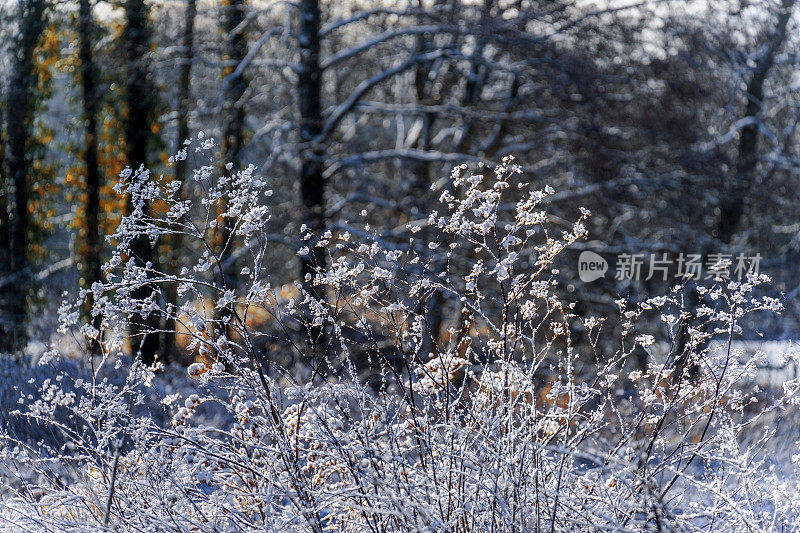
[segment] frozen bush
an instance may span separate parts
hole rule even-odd
[[[69,304],[63,308],[64,327],[103,341],[102,356],[92,358],[88,378],[45,380],[38,396],[22,397],[15,416],[49,425],[62,436],[60,448],[4,433],[3,458],[9,469],[0,520],[19,530],[95,531],[101,528],[156,531],[390,531],[757,530],[798,528],[797,471],[778,451],[778,423],[796,412],[798,381],[788,381],[780,391],[762,391],[752,386],[757,361],[738,358],[732,343],[750,313],[780,310],[776,300],[751,296],[764,277],[751,277],[745,282],[719,282],[708,289],[684,341],[678,342],[685,309],[682,287],[632,307],[620,301],[623,332],[613,351],[599,350],[603,318],[578,317],[555,293],[554,258],[586,233],[582,222],[590,213],[579,209],[575,223],[558,229],[541,206],[552,190],[532,191],[511,159],[491,172],[457,167],[441,195],[441,207],[424,225],[410,224],[400,238],[389,239],[363,224],[340,224],[321,235],[300,234],[298,252],[307,255],[313,246],[327,255],[328,266],[285,295],[263,266],[270,251],[268,187],[251,166],[229,178],[217,174],[212,156],[195,174],[207,192],[197,206],[176,197],[181,184],[149,176],[146,170],[125,173],[119,190],[137,207],[149,202],[151,217],[136,208],[114,235],[119,245],[106,267],[106,282],[91,288],[95,316],[102,317],[103,332],[82,325]],[[129,324],[150,313],[179,321],[197,357],[186,378],[208,385],[201,393],[173,394],[159,399],[168,419],[134,407],[151,401],[159,371],[137,363],[117,366],[123,380],[96,379],[100,368],[115,364]],[[178,275],[126,259],[131,239],[145,233],[153,244],[175,232],[195,241],[196,256]],[[656,312],[680,349],[659,357],[640,325]],[[296,354],[290,369],[275,362],[262,338]],[[436,335],[431,300],[446,302],[445,334]],[[226,284],[225,272],[235,238],[240,283]],[[591,342],[578,348],[570,338],[575,321],[581,321]],[[253,327],[247,316],[265,312],[273,321],[268,331]],[[179,306],[164,302],[164,288],[178,283]],[[208,410],[225,412],[224,422],[208,425]],[[216,230],[222,219],[233,231],[226,242]],[[646,369],[635,366],[641,350],[651,353]],[[197,149],[209,155],[214,145],[204,141]]]

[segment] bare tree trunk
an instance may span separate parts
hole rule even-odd
[[[175,149],[176,153],[184,147],[184,141],[189,138],[189,108],[191,93],[191,72],[194,53],[194,25],[196,14],[196,0],[187,0],[184,16],[184,28],[182,38],[182,50],[178,84],[177,135]],[[175,325],[175,319],[170,316],[166,321],[164,339],[166,351],[171,359],[182,359],[176,342]],[[182,253],[183,241],[181,234],[174,234],[171,240],[171,250],[169,268],[172,274],[177,275],[180,271],[180,258]],[[173,314],[177,312],[179,306],[178,295],[178,283],[170,283],[166,289],[168,302],[173,305]],[[178,159],[175,163],[175,179],[184,181],[186,177],[187,165],[185,159]],[[182,185],[178,193],[182,201],[185,197],[185,186]]]
[[[490,159],[494,158],[502,145],[504,139],[508,132],[509,120],[505,118],[500,118],[493,127],[492,132],[481,148],[481,151]],[[518,74],[514,74],[509,89],[509,93],[503,109],[505,113],[510,113],[517,104],[519,100],[520,79]]]
[[[480,27],[476,31],[475,37],[476,41],[474,50],[470,59],[470,69],[466,79],[464,95],[462,101],[462,106],[466,108],[473,106],[479,102],[488,73],[486,67],[483,63],[483,54],[488,41],[491,11],[494,4],[494,0],[484,0],[481,15]],[[469,152],[471,143],[471,135],[474,124],[472,119],[466,117],[459,136],[458,150],[463,153]]]
[[[315,246],[315,240],[320,238],[326,227],[325,210],[324,149],[318,138],[322,131],[323,124],[322,101],[322,70],[320,64],[320,30],[321,16],[319,0],[301,0],[299,12],[300,24],[299,38],[300,50],[300,70],[298,78],[298,93],[300,120],[299,126],[301,170],[300,177],[300,190],[303,212],[303,221],[315,238],[310,243],[310,253],[301,257],[300,272],[304,289],[319,301],[325,298],[324,288],[313,283],[316,269],[324,269],[327,263],[325,250]],[[315,373],[325,375],[328,370],[327,354],[330,343],[325,327],[313,326],[306,332],[312,344],[316,364]]]
[[[731,182],[727,184],[721,199],[720,216],[712,234],[726,244],[730,242],[739,226],[743,215],[747,195],[752,183],[757,164],[757,155],[759,134],[757,121],[762,109],[764,84],[774,63],[776,55],[786,37],[786,28],[796,0],[783,0],[774,33],[765,52],[757,62],[746,90],[747,103],[745,107],[745,118],[754,119],[742,129],[740,139],[736,172]],[[688,294],[688,308],[683,317],[673,350],[675,361],[674,375],[676,379],[683,375],[684,369],[691,354],[687,353],[688,337],[692,324],[683,322],[690,322],[703,302],[703,296],[692,286]],[[695,363],[689,369],[689,378],[696,378],[700,373],[700,367]],[[707,261],[710,251],[706,248],[702,252],[703,263]]]
[[[418,312],[423,314],[425,321],[425,329],[419,350],[421,358],[427,358],[428,354],[436,352],[442,326],[444,299],[441,291],[435,291],[426,302],[423,302]],[[421,160],[412,162],[413,190],[409,196],[412,202],[410,209],[412,216],[419,218],[429,212],[430,187],[431,187],[431,161]],[[432,65],[431,61],[424,61],[417,64],[414,74],[415,97],[419,106],[427,106],[433,103],[430,92]],[[420,127],[416,137],[407,141],[408,147],[426,151],[430,150],[433,127],[437,117],[435,113],[424,110],[419,116]],[[416,53],[421,55],[429,51],[432,45],[424,34],[417,37]],[[427,227],[423,230],[422,241],[426,242],[430,237],[430,231]],[[417,7],[421,12],[424,8],[422,0],[418,0]],[[422,26],[422,20],[417,21]]]
[[[223,167],[222,172],[230,176],[240,167],[240,153],[242,148],[244,119],[244,98],[247,85],[246,78],[241,74],[223,81],[225,123],[222,142],[222,157]],[[223,27],[226,33],[226,49],[225,58],[231,65],[226,67],[223,72],[225,76],[233,72],[246,56],[246,42],[244,30],[245,12],[243,0],[229,0],[225,6],[224,23]],[[220,225],[220,237],[222,249],[220,259],[223,264],[221,271],[222,285],[228,287],[236,287],[238,275],[234,261],[228,260],[235,247],[235,236],[233,232],[233,221],[223,218]],[[233,315],[233,308],[222,308],[215,315],[220,328],[219,334],[230,337],[228,324]],[[222,211],[227,210],[227,200],[223,197]]]
[[[147,62],[149,50],[149,10],[144,0],[127,0],[125,6],[126,24],[123,36],[127,54],[126,79],[128,116],[125,127],[128,166],[135,172],[141,166],[147,167],[148,139],[150,135],[150,121],[152,113],[151,87]],[[146,318],[135,319],[137,323],[132,329],[131,342],[133,353],[139,355],[145,364],[154,364],[159,347],[160,319],[152,315]],[[153,262],[153,250],[147,236],[139,236],[131,243],[131,254],[140,267]],[[146,286],[136,291],[135,298],[144,298],[155,288]],[[143,208],[147,216],[147,205]]]
[[[184,18],[184,29],[182,37],[182,57],[179,71],[178,92],[177,127],[176,152],[182,149],[185,141],[189,138],[189,105],[191,97],[191,73],[194,56],[194,26],[197,9],[195,0],[187,0]],[[185,179],[187,166],[186,160],[180,159],[175,162],[175,173],[176,179],[181,180]]]
[[[0,105],[0,280],[11,276],[10,231],[10,214],[8,202],[9,184],[6,169],[6,146],[4,105]],[[12,323],[6,316],[7,308],[6,295],[0,291],[0,353],[10,350],[9,345]],[[0,88],[0,95],[5,94]]]
[[[238,75],[224,82],[224,109],[225,121],[222,142],[222,158],[224,167],[223,172],[229,175],[236,171],[240,164],[240,155],[243,139],[244,113],[243,100],[248,85],[244,75]],[[243,24],[245,20],[244,0],[230,0],[225,7],[224,26],[227,40],[225,58],[231,65],[225,67],[224,74],[228,75],[244,60],[246,53],[246,42]],[[224,251],[221,258],[227,257],[232,250],[233,242],[232,228],[227,220],[222,220],[221,229]],[[225,283],[235,285],[235,267],[231,264],[225,271]]]
[[[6,321],[5,338],[0,338],[0,351],[13,351],[24,347],[26,340],[27,296],[30,280],[28,257],[29,209],[29,188],[28,179],[31,163],[27,147],[32,136],[32,127],[35,102],[34,92],[38,82],[34,67],[34,51],[44,30],[45,0],[22,0],[19,5],[19,33],[14,44],[13,63],[7,101],[7,148],[8,182],[11,186],[11,194],[7,197],[10,219],[5,222],[8,228],[8,266],[11,273],[19,278],[4,289],[2,319]]]
[[[94,24],[90,0],[80,0],[78,25],[80,69],[83,107],[82,116],[85,127],[85,144],[84,161],[86,168],[86,202],[85,206],[86,220],[86,240],[84,274],[87,288],[91,288],[94,283],[101,281],[102,253],[100,235],[100,198],[101,178],[98,163],[97,119],[99,104],[96,83],[95,66],[92,50],[92,35]],[[101,352],[98,338],[91,346],[92,353],[96,355]],[[91,319],[95,328],[100,329],[101,317],[97,316]]]
[[[320,67],[320,37],[319,33],[321,14],[318,0],[300,0],[300,73],[298,79],[298,88],[300,121],[301,163],[300,190],[304,213],[304,221],[310,231],[318,236],[323,232],[326,224],[324,211],[325,203],[325,196],[323,175],[324,155],[323,148],[314,142],[321,132],[323,122],[321,96],[322,71]],[[319,288],[305,280],[309,275],[313,278],[316,268],[323,268],[326,262],[324,252],[313,246],[310,253],[301,259],[301,278],[307,290],[317,298],[321,298],[325,296]]]
[[[429,161],[421,160],[413,163],[413,173],[415,177],[414,190],[411,196],[415,199],[415,205],[411,206],[415,216],[423,216],[428,212],[427,199],[430,195],[431,174]],[[432,61],[421,61],[416,66],[414,73],[414,82],[416,101],[421,106],[427,106],[433,103],[429,93]],[[421,122],[419,132],[411,142],[406,143],[409,147],[426,151],[430,149],[433,125],[436,118],[435,112],[423,111],[418,118]],[[422,34],[417,37],[416,53],[420,55],[424,54],[430,50],[431,44],[426,35]],[[422,0],[418,0],[417,7],[421,13],[424,7]],[[418,20],[418,24],[422,25],[422,20]]]
[[[714,236],[728,244],[739,227],[745,209],[746,197],[752,185],[758,160],[759,128],[758,120],[762,110],[764,94],[764,85],[774,64],[776,55],[786,39],[786,31],[796,0],[783,0],[774,33],[764,53],[758,60],[746,89],[747,101],[744,114],[744,119],[753,119],[741,130],[735,176],[724,192],[720,208],[720,215]]]

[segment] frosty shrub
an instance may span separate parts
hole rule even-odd
[[[27,438],[7,424],[3,431],[3,529],[35,531],[406,531],[745,530],[799,529],[796,452],[783,448],[779,422],[794,416],[799,381],[789,381],[774,390],[761,390],[753,384],[759,360],[735,353],[733,342],[750,313],[780,310],[776,300],[751,296],[763,276],[740,282],[718,281],[703,292],[703,304],[688,318],[683,287],[634,305],[619,301],[623,329],[612,350],[599,349],[604,319],[578,316],[557,295],[553,259],[587,232],[582,223],[590,213],[576,209],[575,224],[554,223],[542,208],[552,189],[532,190],[511,159],[494,170],[457,167],[441,193],[441,210],[387,238],[362,222],[340,223],[320,235],[298,235],[298,255],[326,256],[326,268],[291,288],[276,285],[267,268],[272,250],[268,183],[251,167],[227,176],[213,159],[214,142],[202,138],[186,146],[209,161],[194,172],[194,183],[206,191],[198,204],[180,198],[181,183],[127,170],[118,189],[135,206],[113,237],[117,249],[105,267],[106,279],[82,294],[100,319],[80,324],[79,302],[62,307],[63,328],[90,343],[101,338],[103,350],[98,356],[49,353],[38,364],[54,366],[53,375],[21,391],[14,427],[28,422],[49,438]],[[150,315],[174,320],[193,358],[185,387],[167,390],[162,383],[174,368],[147,367],[120,354],[130,325]],[[128,259],[132,239],[145,234],[154,246],[178,232],[193,258],[177,272]],[[641,331],[658,316],[672,349]],[[64,357],[85,361],[83,371],[57,372]],[[177,284],[178,306],[166,302],[168,286]],[[571,337],[579,325],[588,342],[574,343]]]

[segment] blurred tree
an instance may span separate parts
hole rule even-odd
[[[311,293],[319,291],[304,279],[324,263],[328,251],[309,240],[309,253],[296,260],[298,225],[317,235],[365,231],[362,221],[398,248],[427,248],[425,213],[436,206],[439,195],[453,164],[480,161],[495,163],[510,154],[523,164],[532,186],[553,185],[559,193],[548,199],[548,210],[566,227],[581,204],[595,213],[588,223],[593,240],[575,247],[613,255],[619,253],[704,253],[758,246],[780,269],[780,289],[800,295],[800,277],[793,266],[800,255],[796,218],[800,109],[795,70],[798,63],[793,0],[696,4],[683,2],[589,3],[564,0],[406,0],[366,3],[356,0],[300,0],[296,3],[231,0],[211,4],[189,0],[178,5],[144,0],[118,0],[95,21],[91,61],[79,57],[86,39],[77,41],[74,70],[80,91],[93,62],[99,191],[89,173],[89,135],[53,144],[48,158],[79,161],[80,170],[66,173],[67,184],[80,183],[76,254],[84,259],[86,282],[98,262],[84,253],[115,224],[122,209],[109,189],[122,167],[146,163],[157,172],[154,128],[164,123],[178,150],[193,127],[220,139],[223,175],[252,162],[273,185],[273,254],[265,260],[281,285],[300,277]],[[579,301],[575,314],[614,316],[619,293],[633,302],[663,290],[676,279],[626,280],[608,276],[591,284],[577,283],[574,263],[559,265],[564,295]],[[459,319],[459,304],[454,298],[430,298],[428,348]],[[11,132],[4,136],[5,163],[0,165],[6,227],[14,220]],[[245,251],[223,224],[213,237],[224,246],[225,278],[237,278],[236,258]],[[180,193],[193,200],[198,184],[185,176],[188,162],[176,161],[175,177],[186,182]],[[159,242],[159,252],[176,266],[183,247],[179,239]],[[441,244],[426,252],[432,272],[451,259]],[[158,254],[142,241],[137,243],[136,261],[153,260]],[[34,197],[41,188],[28,186],[31,222],[42,219]],[[177,304],[176,287],[171,283],[162,296]],[[65,10],[82,11],[85,0],[70,0]],[[51,127],[61,116],[34,113]],[[158,115],[157,102],[168,101],[171,114]],[[79,113],[88,135],[87,99]],[[410,245],[409,223],[422,226]],[[69,98],[74,87],[63,83],[56,88]],[[11,274],[13,253],[0,268]],[[32,166],[45,162],[28,149]],[[5,105],[6,124],[15,110]],[[11,78],[4,80],[6,93],[11,94]],[[11,248],[11,230],[2,232]],[[1,27],[17,28],[17,18]]]
[[[227,0],[223,5],[223,26],[225,34],[225,46],[223,80],[224,120],[222,143],[223,174],[230,176],[239,168],[244,133],[245,103],[245,92],[247,88],[247,79],[242,71],[236,71],[236,67],[241,64],[245,57],[247,49],[245,29],[245,0]],[[234,250],[235,244],[233,229],[228,224],[228,219],[221,220],[222,260],[228,266],[223,274],[228,284],[235,287],[237,274],[235,270],[235,261],[231,260],[225,261]]]
[[[31,278],[29,262],[29,234],[31,227],[30,176],[33,164],[32,151],[34,132],[34,113],[37,107],[36,94],[40,82],[35,62],[35,52],[46,26],[45,14],[48,6],[46,0],[20,0],[17,19],[19,26],[13,45],[13,63],[7,90],[6,105],[6,150],[5,158],[7,167],[5,188],[8,192],[5,208],[9,210],[0,217],[5,219],[3,226],[9,237],[3,239],[8,243],[8,272],[16,277],[2,289],[2,322],[0,333],[0,350],[9,352],[23,348],[27,340],[26,325],[27,301]]]
[[[87,288],[91,288],[94,283],[101,281],[102,254],[100,210],[100,193],[102,182],[98,160],[98,114],[100,99],[96,89],[97,85],[93,47],[94,20],[91,0],[80,0],[78,19],[79,51],[79,65],[82,94],[82,119],[85,130],[84,136],[85,192],[85,234],[86,238],[84,268],[84,276]],[[94,354],[100,354],[101,346],[99,337],[91,344],[91,349]],[[96,316],[91,321],[99,333],[102,317]]]
[[[324,154],[319,138],[323,128],[322,101],[322,69],[320,65],[320,53],[321,45],[320,34],[321,14],[319,0],[301,0],[299,7],[299,37],[300,64],[297,81],[299,116],[300,164],[300,194],[304,212],[303,219],[308,229],[319,239],[325,229],[325,197],[323,176]],[[324,268],[326,262],[324,252],[312,244],[308,254],[301,257],[301,278],[306,285],[306,289],[317,298],[323,298],[324,294],[312,283],[305,281],[313,276],[317,268]]]
[[[192,64],[194,60],[194,28],[197,11],[196,0],[187,0],[184,12],[184,19],[181,42],[182,49],[180,55],[177,102],[177,127],[175,149],[175,154],[184,148],[184,142],[190,138],[189,119],[191,96],[191,80]],[[166,320],[165,329],[165,346],[167,356],[171,358],[184,358],[176,344],[175,325],[174,317]],[[180,261],[183,244],[180,233],[176,233],[170,240],[170,270],[175,276],[180,273]],[[175,179],[182,181],[186,179],[187,167],[185,158],[177,158],[174,163]],[[172,283],[166,287],[166,296],[169,302],[177,309],[178,303],[178,284]],[[186,194],[187,186],[183,183],[178,192],[179,200],[184,201]]]
[[[182,48],[180,56],[178,88],[177,131],[175,152],[180,151],[184,146],[184,142],[190,138],[189,117],[191,97],[191,80],[192,64],[194,60],[194,28],[197,11],[196,0],[187,0],[184,15],[184,24],[181,42]],[[182,180],[186,177],[186,159],[180,159],[175,162],[175,175],[177,179]]]
[[[732,177],[724,182],[721,196],[720,215],[714,235],[724,243],[729,243],[740,225],[746,205],[750,190],[753,186],[758,159],[759,130],[761,126],[761,116],[764,106],[764,86],[775,62],[776,56],[785,41],[787,26],[792,16],[795,0],[782,0],[774,29],[768,39],[764,50],[755,60],[751,75],[746,87],[746,102],[744,111],[736,161],[736,170]]]
[[[5,102],[0,102],[0,291],[4,286],[4,282],[12,276],[10,245],[10,226],[9,195],[10,189],[6,169]],[[17,325],[6,315],[11,309],[4,293],[0,292],[0,340],[0,352],[10,352],[13,348],[12,337],[13,329]],[[0,85],[0,95],[4,94],[5,85]]]
[[[127,164],[135,173],[140,167],[148,168],[153,161],[149,158],[148,147],[154,111],[154,88],[151,82],[149,67],[150,44],[149,17],[148,4],[143,0],[127,0],[125,4],[125,19],[126,23],[122,36],[127,53],[126,62],[126,99],[127,115],[125,130]],[[162,329],[153,316],[134,319],[143,321],[141,328],[134,328],[132,339],[132,350],[147,364],[154,364],[160,347],[160,336],[153,334],[142,335],[137,331],[158,331]],[[140,236],[131,244],[131,254],[139,266],[146,267],[154,261],[153,248],[146,236]],[[156,287],[150,286],[147,290],[156,291]],[[146,216],[148,207],[144,206]],[[140,298],[147,295],[139,294]]]
[[[76,46],[70,45],[61,64],[60,72],[71,75],[77,97],[76,110],[78,136],[66,138],[66,151],[79,155],[67,169],[64,180],[64,199],[71,205],[77,205],[71,225],[76,234],[74,253],[81,274],[80,286],[86,288],[100,278],[102,264],[105,259],[104,236],[112,234],[126,208],[125,203],[113,189],[126,163],[125,122],[125,102],[118,65],[124,67],[124,62],[119,63],[121,38],[124,26],[119,19],[98,18],[94,15],[98,4],[95,0],[79,0],[71,22]]]

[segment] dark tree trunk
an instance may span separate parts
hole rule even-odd
[[[501,118],[494,124],[492,132],[487,140],[482,147],[482,151],[490,159],[495,157],[502,144],[508,132],[509,124],[509,120],[505,118]],[[504,112],[509,114],[517,104],[519,100],[520,79],[518,74],[514,74],[510,85],[507,99],[504,106]]]
[[[474,50],[470,59],[470,68],[466,78],[464,94],[462,101],[462,107],[468,108],[477,104],[480,100],[488,74],[487,69],[483,62],[483,54],[488,40],[490,28],[490,17],[494,2],[490,0],[484,0],[481,15],[481,25],[476,34],[476,41]],[[472,140],[472,132],[474,125],[474,120],[466,117],[460,133],[458,145],[458,150],[463,153],[467,153],[470,149]]]
[[[762,109],[764,93],[764,84],[774,64],[775,57],[786,37],[786,28],[796,0],[783,0],[773,36],[768,43],[766,51],[757,62],[746,89],[747,102],[745,106],[744,118],[754,119],[741,131],[735,176],[725,185],[720,202],[720,215],[712,234],[728,245],[738,229],[744,213],[746,198],[752,184],[758,160],[759,127],[757,122]],[[688,333],[692,317],[696,317],[697,310],[703,303],[703,297],[693,286],[688,293],[688,309],[682,321],[676,342],[674,375],[678,378],[682,375],[690,355],[684,350],[688,343]],[[696,378],[700,373],[700,367],[695,363],[689,369],[689,378]],[[702,255],[704,265],[709,256],[710,250],[704,249]]]
[[[744,113],[744,118],[753,120],[742,129],[740,136],[736,170],[733,180],[728,184],[721,200],[719,220],[714,233],[723,243],[729,243],[738,229],[745,210],[746,197],[753,183],[758,160],[759,130],[758,122],[762,109],[764,94],[764,85],[774,64],[776,55],[786,38],[786,31],[796,0],[783,0],[774,33],[763,55],[759,58],[746,88],[746,96],[747,100]]]
[[[194,25],[196,14],[196,0],[187,0],[184,19],[184,27],[182,39],[182,50],[178,84],[177,135],[175,150],[176,153],[184,147],[184,141],[189,138],[189,108],[191,93],[191,72],[194,53]],[[165,331],[165,339],[166,351],[172,359],[187,359],[181,357],[176,341],[174,312],[179,308],[177,283],[172,283],[167,288],[167,299],[173,306],[173,312],[166,322]],[[171,240],[171,249],[169,269],[172,274],[177,275],[180,271],[180,258],[182,253],[183,241],[181,234],[174,234]],[[175,179],[182,181],[186,178],[187,165],[185,159],[178,159],[175,163]],[[185,186],[182,185],[178,193],[182,201],[185,196]]]
[[[94,283],[101,281],[102,254],[100,228],[100,199],[101,177],[98,165],[98,153],[97,120],[99,104],[96,88],[96,78],[92,47],[94,24],[90,0],[80,0],[78,25],[80,69],[83,107],[82,117],[85,128],[85,144],[84,161],[86,168],[86,202],[85,206],[86,224],[86,238],[84,274],[87,288],[91,288]],[[93,342],[91,348],[93,354],[100,354],[100,342]],[[97,316],[92,319],[93,325],[99,330],[101,317]]]
[[[223,79],[224,107],[225,122],[222,143],[223,174],[232,175],[239,168],[243,137],[244,113],[244,99],[247,83],[242,73]],[[246,56],[246,41],[244,29],[245,9],[244,0],[230,0],[225,7],[224,22],[223,26],[226,33],[226,61],[231,63],[222,71],[225,76],[231,75]],[[235,260],[230,257],[236,246],[233,231],[235,221],[223,218],[220,225],[220,233],[222,250],[219,255],[221,263],[221,285],[227,288],[234,288],[238,284]],[[220,334],[230,337],[229,322],[235,313],[232,307],[220,309],[215,315],[220,327]],[[221,208],[222,213],[227,210],[227,202],[224,196]]]
[[[316,239],[320,238],[326,227],[324,179],[324,149],[319,138],[323,126],[322,103],[322,70],[320,66],[320,34],[321,15],[319,0],[301,0],[299,11],[300,72],[298,78],[298,94],[300,121],[299,126],[301,170],[300,175],[300,193],[302,202],[303,222],[315,238],[309,241],[310,253],[300,258],[301,281],[305,290],[315,298],[321,300],[325,298],[325,289],[313,282],[316,271],[326,267],[326,250],[315,246]],[[311,342],[316,364],[315,373],[322,376],[328,372],[328,353],[330,337],[324,327],[309,327],[307,334]]]
[[[17,278],[3,289],[4,296],[2,320],[5,324],[5,335],[0,336],[0,351],[13,351],[23,347],[26,340],[25,328],[30,277],[28,260],[29,206],[29,189],[28,178],[31,162],[28,147],[31,139],[35,108],[35,92],[38,81],[34,66],[34,51],[44,30],[45,0],[22,0],[19,5],[19,33],[14,44],[13,63],[7,101],[7,179],[11,189],[6,201],[10,220],[5,221],[8,234],[7,260],[9,272]]]
[[[223,158],[226,165],[232,164],[235,169],[239,164],[239,158],[242,145],[244,114],[243,99],[247,86],[246,78],[242,75],[236,75],[226,81],[224,89],[225,111],[225,126],[222,142]],[[226,61],[231,63],[225,69],[225,75],[231,74],[246,56],[246,40],[243,25],[245,18],[245,8],[243,0],[230,0],[226,8],[224,28],[226,32]]]
[[[429,161],[421,160],[413,163],[414,167],[414,191],[411,196],[415,199],[415,204],[412,208],[415,217],[424,216],[427,211],[427,200],[430,195],[431,175],[431,165]],[[421,61],[416,66],[414,76],[415,95],[417,103],[422,106],[432,105],[433,100],[430,96],[430,79],[432,63],[428,61]],[[433,126],[436,116],[434,112],[424,111],[420,114],[421,127],[417,136],[408,143],[409,147],[425,151],[430,150]],[[430,51],[431,44],[425,35],[418,35],[415,53],[422,55]],[[422,0],[418,0],[417,7],[422,13],[424,7]],[[418,23],[423,24],[420,16]]]
[[[444,298],[441,291],[436,291],[425,301],[421,302],[418,311],[425,317],[425,329],[419,350],[421,357],[427,358],[429,353],[437,352],[439,339],[443,321]],[[430,189],[432,180],[431,173],[431,162],[423,160],[411,162],[413,175],[412,188],[409,195],[411,203],[409,211],[414,218],[425,217],[429,211]],[[417,63],[414,74],[414,84],[416,101],[421,106],[427,106],[435,103],[430,93],[432,65],[430,61]],[[423,111],[418,120],[421,121],[419,132],[415,138],[409,139],[407,143],[410,148],[426,151],[431,149],[432,132],[437,117],[435,112]],[[416,54],[423,54],[430,51],[431,43],[425,35],[417,37]],[[421,242],[427,242],[431,237],[430,229],[426,226],[421,236]],[[424,7],[422,0],[418,0],[417,7],[422,13]],[[424,23],[421,18],[417,20],[420,25]]]
[[[125,6],[126,24],[123,36],[127,54],[126,76],[127,104],[128,115],[125,127],[127,164],[134,172],[142,166],[147,167],[148,163],[147,155],[152,109],[151,91],[148,68],[149,38],[149,20],[148,7],[144,0],[127,0]],[[151,314],[148,318],[135,319],[136,323],[131,332],[131,345],[134,354],[139,355],[145,364],[154,364],[159,345],[160,320]],[[147,236],[139,236],[131,244],[131,254],[139,265],[143,266],[153,261],[153,250]],[[137,298],[144,298],[155,288],[143,287],[133,295]],[[147,216],[147,205],[143,208]]]
[[[244,75],[240,74],[224,80],[225,122],[222,143],[223,172],[229,175],[236,171],[240,165],[240,156],[243,140],[244,110],[244,99],[247,83]],[[226,34],[226,61],[230,62],[230,66],[226,66],[224,72],[226,76],[233,72],[246,56],[246,40],[243,25],[245,18],[244,0],[230,0],[225,8],[224,27]],[[236,275],[235,266],[232,261],[225,261],[234,248],[234,237],[232,233],[232,221],[222,219],[221,232],[223,248],[220,258],[226,265],[223,273],[225,285],[236,286]],[[228,207],[223,204],[223,210]]]
[[[125,129],[127,148],[128,165],[135,171],[142,165],[147,166],[147,149],[150,121],[152,111],[148,63],[149,43],[149,17],[148,8],[144,0],[128,0],[125,6],[126,16],[126,25],[123,37],[127,51],[126,80],[128,116]]]
[[[182,149],[185,141],[189,138],[189,108],[191,97],[191,73],[194,54],[194,25],[197,9],[195,0],[187,0],[184,18],[184,29],[182,37],[182,57],[179,71],[178,92],[177,127],[176,152]],[[185,177],[187,165],[185,160],[178,160],[175,164],[175,178],[182,181]]]
[[[304,213],[304,222],[316,238],[323,232],[326,226],[325,215],[325,197],[323,173],[324,167],[324,149],[316,141],[321,132],[323,122],[321,96],[322,71],[320,67],[320,37],[319,33],[321,14],[318,0],[300,0],[300,73],[298,79],[298,94],[299,98],[301,158],[300,190]],[[317,298],[324,298],[323,290],[306,281],[307,276],[313,277],[317,268],[325,268],[325,252],[313,246],[310,253],[301,259],[301,278],[307,290]]]
[[[6,165],[5,120],[4,105],[0,105],[0,353],[10,350],[8,344],[11,333],[10,329],[12,325],[6,316],[8,309],[3,290],[11,275],[10,253],[10,215],[8,203],[9,182],[7,178]],[[0,85],[0,95],[5,94]]]

